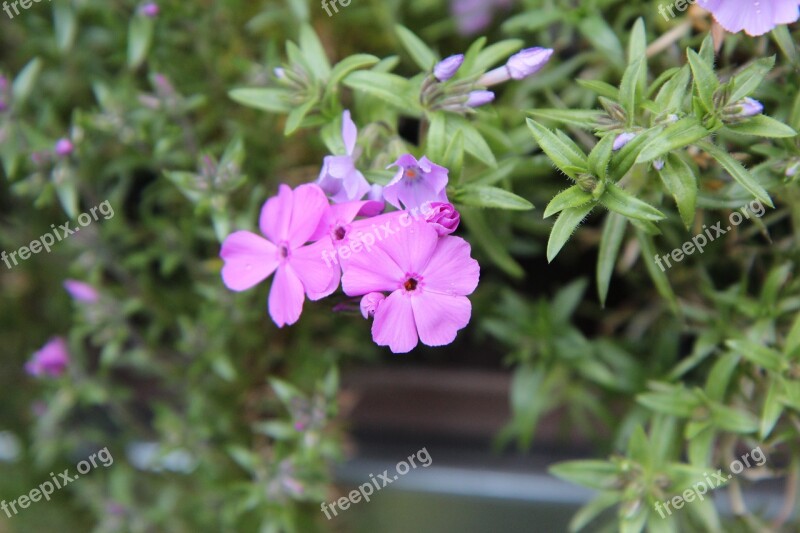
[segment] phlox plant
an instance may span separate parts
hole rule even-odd
[[[596,491],[568,526],[573,531],[775,531],[796,529],[800,469],[800,284],[797,279],[800,157],[800,55],[797,0],[697,0],[667,19],[651,1],[617,0],[352,2],[330,18],[315,2],[108,2],[80,0],[34,4],[0,28],[0,241],[7,252],[26,246],[59,223],[107,201],[117,213],[1,274],[0,316],[4,345],[0,383],[0,499],[22,495],[49,473],[106,446],[115,464],[71,484],[64,499],[11,519],[22,531],[316,531],[328,527],[318,507],[333,496],[331,467],[349,454],[339,371],[355,363],[423,364],[428,361],[510,370],[510,418],[494,440],[495,450],[525,452],[540,443],[593,456],[550,465],[551,474]],[[729,499],[730,514],[706,497],[664,517],[656,508],[757,446],[766,460],[732,479],[716,496]],[[764,478],[783,488],[778,508],[761,509],[749,499]],[[686,245],[717,227],[724,229],[701,250]]]

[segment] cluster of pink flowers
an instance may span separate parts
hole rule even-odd
[[[407,353],[420,342],[430,346],[448,345],[471,318],[471,305],[466,296],[473,292],[479,281],[479,267],[466,240],[450,235],[459,224],[459,214],[447,199],[448,170],[423,157],[419,160],[409,154],[401,156],[391,167],[398,168],[395,176],[386,187],[370,186],[356,165],[357,128],[345,110],[341,127],[346,154],[325,157],[318,181],[293,188],[281,184],[278,194],[264,202],[259,219],[260,235],[247,231],[235,231],[224,240],[220,254],[224,264],[221,274],[225,285],[234,292],[249,289],[274,274],[268,302],[269,314],[278,327],[295,323],[300,317],[306,297],[313,301],[329,296],[341,285],[346,296],[359,297],[364,318],[373,317],[372,340],[396,353]],[[354,249],[361,244],[349,241],[366,232],[373,236],[368,253],[358,253],[331,264],[329,259],[346,247]],[[387,203],[398,209],[383,213]]]

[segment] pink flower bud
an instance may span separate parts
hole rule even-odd
[[[55,145],[55,152],[58,156],[63,157],[69,156],[73,152],[74,148],[73,143],[69,139],[65,138],[60,138]]]
[[[366,319],[368,319],[374,315],[378,307],[385,298],[384,294],[377,292],[373,292],[365,295],[362,299],[360,305],[362,316]]]
[[[426,212],[424,204],[421,212],[426,216],[426,221],[435,228],[440,237],[453,233],[459,225],[460,221],[460,215],[451,203],[437,202],[430,202],[430,207]]]

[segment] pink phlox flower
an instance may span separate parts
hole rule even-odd
[[[376,307],[372,331],[373,340],[379,345],[388,346],[394,353],[407,353],[420,342],[429,346],[439,346],[449,344],[455,339],[457,332],[468,324],[471,314],[471,304],[467,296],[473,292],[479,282],[479,265],[470,255],[470,245],[461,238],[452,236],[439,237],[435,228],[422,219],[376,243],[371,253],[354,255],[344,272],[342,282],[344,292],[351,297],[377,293],[389,293]]]
[[[259,226],[266,239],[249,231],[237,231],[228,236],[223,243],[220,255],[225,263],[221,273],[223,281],[228,288],[235,291],[242,291],[250,288],[275,273],[268,300],[269,314],[279,327],[295,323],[301,314],[305,295],[315,301],[333,292],[335,286],[330,290],[334,269],[327,268],[321,259],[321,250],[325,243],[306,244],[318,226],[322,215],[326,212],[328,202],[322,190],[316,184],[303,184],[292,190],[288,185],[281,185],[278,195],[267,200],[261,211]]]

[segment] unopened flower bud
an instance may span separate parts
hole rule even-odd
[[[617,151],[623,148],[629,142],[636,137],[636,134],[631,132],[624,132],[616,136],[614,140],[612,147],[612,151]]]
[[[61,138],[56,142],[54,150],[57,155],[61,157],[65,157],[70,155],[74,149],[73,143],[69,139],[65,138]]]
[[[453,77],[462,65],[464,60],[464,54],[456,54],[448,57],[438,63],[434,66],[433,73],[436,79],[441,82],[447,81]]]
[[[374,316],[379,306],[385,298],[384,294],[377,292],[373,292],[364,296],[361,301],[360,306],[362,316],[366,319]]]
[[[477,91],[473,91],[469,93],[468,98],[465,105],[468,107],[473,108],[485,105],[493,101],[496,95],[491,91],[481,90]]]

